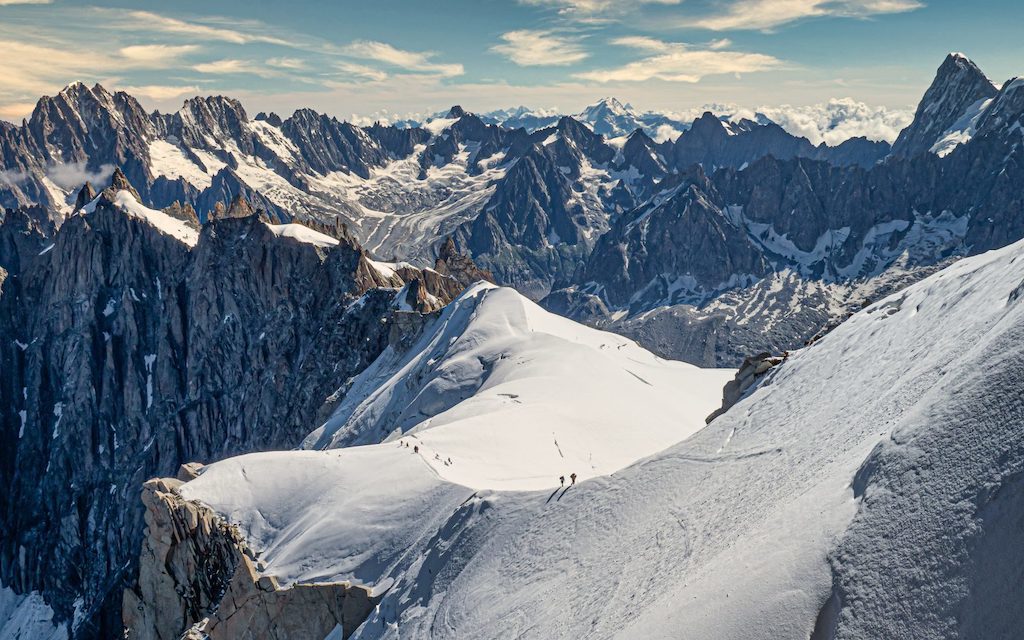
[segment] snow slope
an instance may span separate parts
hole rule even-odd
[[[169,235],[183,243],[193,247],[197,244],[200,232],[185,222],[158,210],[150,209],[139,203],[132,193],[126,190],[120,190],[114,196],[113,203],[125,213],[130,216],[148,223],[162,233]],[[101,196],[98,197],[81,209],[88,214],[93,212]]]
[[[35,592],[25,595],[17,595],[10,588],[0,587],[0,638],[15,640],[66,640],[68,636],[66,625],[56,626],[53,621],[54,612],[45,602],[40,594]]]
[[[628,339],[589,328],[547,312],[514,291],[479,282],[450,305],[434,327],[405,355],[389,350],[355,381],[335,415],[304,442],[307,448],[322,448],[372,442],[405,433],[405,440],[418,446],[428,464],[444,479],[473,488],[504,489],[545,489],[558,485],[557,477],[575,472],[580,479],[608,474],[685,438],[704,426],[704,419],[719,405],[723,384],[733,376],[731,370],[704,370],[687,364],[660,360]]]
[[[303,243],[310,244],[321,247],[331,247],[336,246],[340,243],[337,239],[300,224],[290,223],[286,224],[266,224],[269,230],[278,237],[287,237]]]
[[[390,350],[353,383],[335,417],[306,441],[323,447],[341,443],[378,441],[393,428],[406,430],[383,443],[339,449],[260,453],[230,459],[207,466],[199,478],[182,487],[183,496],[209,504],[241,527],[253,548],[260,550],[263,569],[285,583],[348,579],[383,589],[392,583],[395,571],[426,552],[431,535],[478,489],[540,489],[546,496],[559,485],[558,476],[576,472],[580,480],[610,473],[693,434],[720,403],[722,385],[733,373],[660,360],[625,338],[591,329],[548,313],[514,291],[480,282],[451,304],[418,343],[403,355]]]
[[[381,445],[338,450],[264,454],[217,463],[182,490],[237,521],[274,570],[281,566],[286,576],[356,575],[386,593],[379,609],[357,633],[356,638],[748,638],[1011,637],[1024,621],[1019,589],[1024,557],[1013,540],[1023,522],[1024,400],[1019,388],[1024,376],[1024,242],[971,257],[863,310],[812,346],[793,354],[749,396],[695,435],[609,475],[597,475],[568,490],[465,490],[433,473],[395,438]],[[403,408],[473,371],[472,353],[487,346],[488,302],[502,302],[502,290],[474,289],[467,297],[484,295],[465,328],[474,343],[458,346],[460,333],[444,333],[462,315],[453,311],[423,340],[453,344],[437,375],[399,354],[378,368],[380,397],[360,395],[370,379],[354,381],[349,392],[368,399],[356,405],[426,441],[431,446],[450,443],[440,435],[459,426],[424,404],[440,425],[423,429]],[[499,423],[505,419],[498,393],[519,380],[499,373],[502,360],[460,392],[489,404]],[[587,358],[543,371],[572,398],[586,398],[572,390],[608,373]],[[369,436],[347,419],[319,432],[325,443]],[[621,385],[617,398],[628,401],[639,425],[648,408],[633,400],[631,386]],[[529,415],[503,423],[506,430],[532,433]],[[593,334],[579,330],[573,342],[594,349]],[[555,332],[555,326],[526,322],[536,333]],[[524,326],[506,309],[509,327]],[[475,437],[481,451],[490,443]]]

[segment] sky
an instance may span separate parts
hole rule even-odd
[[[74,80],[132,92],[147,107],[175,111],[188,96],[222,94],[240,98],[248,111],[273,110],[285,116],[302,106],[350,119],[373,117],[387,119],[442,110],[455,103],[477,112],[520,105],[574,112],[604,96],[614,96],[641,110],[686,110],[713,103],[755,108],[762,105],[810,105],[847,97],[876,106],[905,109],[917,103],[948,51],[966,52],[997,83],[1024,72],[1024,40],[1019,35],[1024,3],[1013,0],[809,0],[392,0],[316,2],[305,0],[144,1],[0,0],[0,118],[16,121],[29,115],[39,95],[52,95]]]

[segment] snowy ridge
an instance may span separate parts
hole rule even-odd
[[[445,480],[479,489],[542,489],[557,486],[557,476],[576,472],[580,479],[611,473],[696,432],[719,401],[721,388],[732,375],[729,370],[703,370],[691,365],[660,360],[628,339],[588,328],[545,311],[512,290],[479,282],[448,307],[434,329],[404,356],[389,351],[355,380],[334,417],[307,438],[303,446],[317,449],[406,437],[420,446],[427,464]]]
[[[719,404],[722,384],[733,375],[728,370],[702,370],[687,364],[661,361],[628,340],[550,315],[512,290],[479,283],[450,305],[432,330],[404,358],[390,350],[354,382],[333,419],[307,439],[306,445],[328,446],[347,436],[348,441],[370,442],[381,437],[382,425],[406,430],[383,443],[339,449],[251,454],[212,464],[182,489],[183,495],[212,506],[241,527],[252,547],[260,550],[263,570],[285,583],[346,579],[384,591],[393,583],[395,571],[427,544],[432,534],[476,489],[551,489],[558,486],[557,476],[576,472],[579,480],[615,471],[684,438],[704,426],[704,417]]]
[[[43,640],[67,640],[68,632],[66,625],[55,625],[53,621],[54,613],[39,593],[35,592],[19,596],[7,587],[0,587],[0,638]]]
[[[337,239],[309,228],[300,224],[290,223],[277,225],[273,224],[266,224],[269,230],[277,236],[291,238],[303,243],[310,244],[321,247],[331,247],[336,246],[340,243]]]
[[[114,195],[113,204],[130,216],[143,221],[165,234],[173,237],[188,246],[193,247],[198,243],[199,231],[181,220],[174,218],[163,212],[146,207],[138,202],[134,195],[126,190],[120,190]],[[101,195],[85,206],[82,211],[87,214],[92,213],[103,196]]]
[[[182,491],[228,515],[264,553],[269,570],[293,576],[355,575],[387,591],[379,609],[357,633],[356,639],[413,637],[566,638],[669,638],[683,628],[691,638],[808,638],[837,585],[857,597],[839,602],[822,624],[836,624],[842,638],[947,636],[949,620],[972,620],[958,588],[971,574],[979,529],[973,496],[984,495],[1000,514],[1013,507],[994,536],[1019,520],[1021,510],[1000,497],[999,487],[1024,469],[1024,436],[1017,427],[1024,405],[1017,388],[1024,323],[1020,292],[1024,274],[1024,242],[1007,248],[968,258],[858,313],[815,345],[791,355],[755,392],[698,433],[615,474],[596,477],[566,491],[471,491],[452,489],[396,438],[380,445],[330,451],[259,454],[214,464]],[[985,610],[1001,614],[982,622],[990,629],[1014,620],[1013,588],[991,593]],[[402,375],[366,406],[383,408],[398,392],[424,396]],[[458,354],[473,355],[473,350],[455,346],[448,370],[421,387],[458,382]],[[444,426],[411,430],[404,440],[424,439],[428,457]],[[943,559],[942,567],[912,561],[920,547]],[[573,381],[582,385],[601,372],[572,365]],[[389,364],[414,378],[420,371],[412,357]],[[468,297],[502,300],[502,290],[476,288]],[[478,303],[476,312],[485,324],[499,320]],[[951,613],[949,617],[922,615],[929,605]],[[966,417],[979,411],[1004,417],[979,421]],[[382,511],[380,533],[365,533]],[[504,428],[525,431],[532,426],[516,420]],[[405,507],[411,508],[405,527],[396,523]],[[423,533],[412,542],[409,530]]]

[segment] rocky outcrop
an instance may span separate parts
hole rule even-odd
[[[780,356],[774,356],[765,352],[744,359],[734,378],[726,384],[723,390],[723,399],[722,406],[706,418],[707,423],[712,422],[715,418],[724,413],[746,395],[749,390],[766,374],[773,368],[782,364],[788,356],[788,352]]]
[[[435,262],[434,270],[439,273],[453,278],[465,288],[481,280],[495,283],[493,274],[488,270],[479,268],[470,257],[459,252],[453,239],[449,236],[442,244],[438,251],[438,256]]]
[[[123,615],[127,631],[125,637],[134,640],[174,640],[188,633],[213,640],[283,640],[302,637],[323,638],[340,626],[343,638],[348,638],[372,611],[377,601],[368,589],[345,582],[281,585],[275,577],[262,571],[258,554],[250,549],[236,528],[204,505],[183,499],[177,491],[183,480],[174,478],[158,478],[145,482],[142,493],[146,528],[139,565],[139,584],[124,592]],[[192,464],[186,471],[186,476],[202,469]]]

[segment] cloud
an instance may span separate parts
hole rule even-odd
[[[264,78],[279,77],[280,73],[253,61],[237,59],[222,59],[198,64],[192,66],[193,71],[205,74],[224,75],[253,75]]]
[[[289,70],[304,70],[308,67],[306,61],[300,58],[290,57],[276,57],[266,60],[266,64],[273,67]]]
[[[263,43],[284,46],[293,46],[288,40],[266,33],[266,28],[259,23],[249,23],[246,30],[227,26],[228,19],[208,18],[205,23],[182,20],[147,11],[138,10],[125,12],[106,9],[93,9],[112,15],[111,26],[143,32],[171,34],[201,41],[218,41],[236,44]],[[231,22],[237,25],[239,21],[235,20]]]
[[[11,40],[1,40],[0,45],[5,54],[0,66],[0,94],[9,93],[39,95],[50,91],[56,86],[63,86],[67,80],[77,77],[95,78],[102,70],[119,68],[118,58],[99,51],[49,46]]]
[[[651,38],[634,36],[615,39],[611,43],[655,54],[616,68],[596,70],[575,74],[578,78],[602,83],[613,82],[640,82],[655,79],[663,81],[697,83],[705,76],[765,71],[780,68],[784,65],[780,59],[764,54],[729,51],[718,49],[697,49],[682,43],[665,42]]]
[[[563,66],[578,62],[589,56],[579,45],[576,40],[568,37],[557,35],[550,31],[538,30],[514,30],[502,34],[501,38],[506,43],[493,46],[490,50],[504,55],[520,66]]]
[[[163,66],[169,67],[178,64],[182,56],[199,51],[200,47],[196,45],[174,45],[155,44],[151,45],[136,45],[123,47],[119,51],[120,56],[130,63],[139,64],[152,68]]]
[[[677,5],[683,0],[519,0],[521,4],[536,6],[548,6],[558,8],[563,15],[577,14],[588,15],[613,12],[618,13],[625,13],[641,5]]]
[[[446,64],[433,62],[430,60],[438,54],[434,52],[416,52],[399,49],[384,42],[360,40],[343,47],[341,51],[346,55],[358,58],[373,60],[414,72],[430,74],[446,77],[452,77],[464,74],[464,67],[460,64]]]
[[[29,5],[40,5],[51,4],[54,0],[0,0],[0,6]]]
[[[12,102],[4,104],[0,104],[0,119],[7,120],[13,122],[19,121],[29,116],[35,107],[35,103],[31,102]]]
[[[3,38],[0,34],[0,48],[6,54],[0,62],[0,99],[9,96],[16,99],[1,109],[5,111],[12,110],[14,105],[24,104],[24,97],[53,93],[74,79],[100,80],[127,70],[164,69],[174,66],[179,62],[177,57],[195,51],[192,45],[179,46],[151,45],[125,47],[111,53],[103,49],[87,49],[71,46],[40,44]]]
[[[743,29],[766,30],[801,19],[830,16],[864,18],[872,15],[900,13],[922,8],[924,4],[917,0],[736,0],[722,13],[691,21],[686,22],[681,26],[696,27],[718,31]]]
[[[103,164],[97,172],[87,169],[85,161],[77,163],[57,164],[47,167],[46,174],[58,187],[68,190],[80,187],[86,182],[90,182],[95,185],[105,184],[113,173],[115,167],[110,164]]]
[[[140,86],[125,86],[123,90],[136,97],[144,97],[159,101],[167,100],[185,95],[194,95],[200,93],[199,87],[192,85],[178,86],[162,85],[144,85]]]
[[[624,36],[612,40],[611,43],[615,45],[653,52],[663,52],[669,50],[674,44],[646,36]]]
[[[388,78],[388,74],[380,70],[361,64],[344,61],[337,61],[334,66],[350,78],[353,77],[364,80],[373,81],[382,81]]]
[[[834,146],[853,137],[865,137],[871,140],[894,141],[902,129],[909,125],[913,118],[913,109],[892,109],[881,106],[871,106],[850,98],[840,98],[817,104],[796,107],[785,105],[773,107],[760,107],[756,109],[791,133],[806,137],[814,144],[822,142]]]
[[[0,169],[0,185],[11,187],[16,186],[23,182],[27,179],[28,175],[26,172],[17,169],[11,170],[4,170]]]

